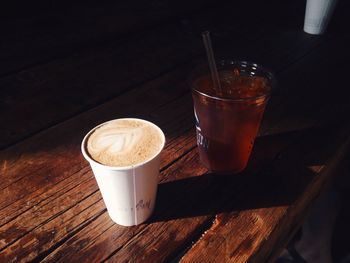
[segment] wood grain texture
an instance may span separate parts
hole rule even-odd
[[[192,122],[191,103],[187,87],[180,82],[183,71],[177,71],[139,90],[135,90],[75,119],[62,124],[30,140],[27,147],[32,151],[30,155],[33,161],[22,162],[20,166],[3,165],[10,171],[23,165],[23,172],[28,168],[28,163],[42,163],[44,169],[29,170],[27,176],[22,173],[13,172],[12,180],[3,185],[9,196],[4,195],[3,204],[5,206],[4,215],[16,216],[5,221],[2,229],[4,244],[7,248],[3,252],[3,257],[17,254],[18,259],[22,257],[29,259],[44,256],[52,250],[56,251],[48,259],[58,259],[62,256],[69,256],[74,251],[81,251],[77,256],[99,251],[95,256],[106,258],[110,256],[127,257],[123,253],[124,249],[117,253],[119,244],[123,246],[123,242],[112,245],[104,251],[102,247],[98,249],[92,244],[106,244],[112,238],[108,234],[114,231],[116,227],[104,221],[109,220],[106,216],[100,217],[106,213],[90,171],[86,173],[86,168],[81,169],[84,163],[81,158],[77,159],[73,157],[79,154],[79,143],[83,134],[76,134],[80,127],[92,126],[103,118],[109,119],[111,115],[118,116],[114,107],[118,106],[118,114],[122,114],[121,109],[127,112],[133,111],[131,106],[123,105],[130,100],[138,101],[143,110],[147,109],[152,113],[148,116],[162,127],[166,127],[170,147],[166,148],[163,166],[174,161],[195,146],[192,129]],[[42,154],[35,156],[32,146],[36,142],[45,141],[46,145],[40,144],[37,152],[43,152],[62,142],[53,140],[51,136],[74,140],[71,147],[75,149],[71,154],[66,145],[58,148],[56,154],[46,155],[46,160],[41,160]],[[210,222],[211,217],[205,217],[209,210],[204,210],[202,219],[194,223],[193,227],[183,230],[180,244],[187,244],[196,233]],[[168,250],[161,247],[162,242],[155,241],[160,247],[146,255],[151,258],[156,256],[155,251],[164,251],[163,259],[173,257],[181,248],[174,246],[173,250]],[[144,229],[141,227],[130,234],[123,232],[133,245],[146,240],[138,240],[142,235],[136,235]],[[18,190],[28,196],[11,195],[19,186],[29,189],[32,184],[34,192]],[[299,106],[307,105],[309,97],[304,97],[299,92]],[[15,251],[25,244],[31,244],[31,249],[26,252],[22,248],[20,254]],[[40,238],[40,233],[53,233],[50,241]],[[195,173],[199,167],[198,160],[194,160],[194,169],[190,163],[186,164]],[[97,233],[89,227],[96,228],[104,234],[95,238],[88,233]],[[164,99],[160,104],[155,104],[155,98],[159,99],[162,95],[168,100],[168,105]],[[33,202],[26,207],[27,211],[22,210],[24,202],[27,198]],[[11,151],[5,151],[8,157],[11,153],[16,160],[16,146]],[[30,175],[35,173],[37,178],[44,178],[42,182],[32,180]],[[285,105],[286,109],[279,107],[280,112],[287,112],[288,105],[281,102],[275,105]],[[56,232],[58,221],[67,227]],[[50,170],[53,174],[52,178],[63,181],[50,181],[47,175]],[[164,83],[174,82],[174,88],[164,87]],[[209,195],[210,183],[206,189],[197,188]],[[25,149],[26,141],[17,146],[21,150]],[[165,225],[162,229],[172,231],[173,228]],[[16,180],[26,180],[20,185],[15,184]],[[191,172],[185,173],[181,169],[177,172],[186,176]],[[86,181],[78,181],[82,176],[86,176]],[[165,223],[170,220],[178,218],[174,216],[167,219]],[[174,170],[180,169],[176,161]],[[63,187],[64,195],[60,197],[60,191]],[[145,94],[149,96],[150,100],[145,100]],[[218,184],[218,189],[222,190],[222,184]],[[171,174],[168,180],[175,180]],[[136,116],[140,109],[135,109]],[[65,157],[62,161],[57,156]],[[27,225],[28,220],[34,225]],[[40,240],[35,243],[31,242],[36,239]],[[169,90],[174,93],[170,97]],[[52,209],[47,208],[51,203]],[[272,123],[266,127],[273,127]],[[279,128],[283,131],[283,124]],[[68,176],[68,180],[61,176]],[[87,190],[82,192],[81,187]],[[24,158],[22,151],[20,157]],[[57,188],[58,194],[54,194]],[[189,191],[185,189],[179,192]],[[47,167],[49,163],[52,168]],[[175,224],[175,229],[179,227]],[[45,194],[40,195],[41,191]],[[266,152],[261,155],[265,156]]]
[[[335,168],[342,158],[349,146],[350,138],[350,125],[344,125],[344,119],[337,123],[333,123],[326,127],[319,127],[305,131],[300,140],[280,153],[278,157],[268,169],[262,171],[248,184],[244,188],[236,200],[232,200],[232,209],[251,203],[244,211],[237,213],[225,213],[217,217],[215,227],[206,232],[203,236],[189,251],[182,259],[182,262],[214,262],[222,260],[226,262],[261,262],[270,257],[271,263],[286,244],[286,237],[298,228],[306,214],[307,209],[320,192],[325,184],[332,178]],[[263,203],[263,206],[256,206],[255,203]]]
[[[339,49],[340,45],[336,42],[336,46],[323,46],[316,52],[309,55],[302,61],[289,69],[288,74],[290,83],[286,85],[284,92],[289,92],[289,101],[278,101],[278,103],[289,103],[289,110],[284,113],[279,112],[280,120],[273,126],[271,121],[277,116],[266,114],[267,124],[270,128],[264,133],[264,125],[262,129],[264,134],[270,134],[282,133],[287,130],[293,130],[297,127],[304,135],[291,146],[280,153],[272,166],[258,175],[262,180],[245,188],[242,198],[237,201],[245,204],[251,199],[255,202],[261,197],[266,198],[270,197],[281,202],[287,198],[288,202],[284,205],[271,206],[268,201],[266,206],[261,209],[251,209],[238,215],[227,213],[219,216],[214,228],[210,229],[189,251],[183,258],[182,262],[214,262],[223,260],[227,262],[262,262],[269,258],[269,262],[274,262],[280,251],[288,243],[288,236],[295,232],[305,217],[309,207],[317,197],[324,187],[335,175],[336,168],[341,161],[349,146],[350,128],[346,117],[350,109],[348,105],[349,94],[343,84],[346,78],[347,67],[341,67],[350,54],[344,49]],[[329,70],[328,64],[337,68],[344,77],[336,78],[328,74]],[[299,83],[293,90],[291,88],[294,83]],[[242,232],[242,224],[246,230]],[[276,105],[271,106],[271,112]],[[245,233],[241,237],[238,233]],[[315,121],[312,125],[311,119]]]
[[[69,224],[71,210],[77,218],[73,219],[79,221],[73,228],[87,220],[86,216],[78,217],[77,215],[87,208],[80,203],[86,199],[88,204],[98,189],[90,171],[86,174],[87,164],[80,154],[80,143],[84,133],[76,133],[76,126],[85,127],[85,133],[103,118],[110,119],[123,115],[122,109],[129,113],[134,112],[134,116],[147,117],[157,123],[167,132],[167,122],[170,128],[174,125],[172,121],[166,119],[162,121],[158,118],[148,115],[158,107],[162,112],[161,106],[166,102],[182,96],[183,88],[187,90],[187,86],[177,85],[175,79],[172,84],[178,87],[173,89],[173,98],[170,92],[166,92],[166,98],[159,100],[162,96],[162,89],[164,92],[164,83],[159,79],[153,83],[128,94],[128,98],[138,103],[140,107],[132,110],[133,106],[122,96],[117,99],[106,104],[95,114],[88,113],[80,116],[79,120],[69,121],[62,125],[37,136],[27,144],[23,143],[2,154],[2,175],[7,175],[2,182],[3,194],[1,195],[2,219],[1,236],[2,248],[10,246],[21,249],[16,243],[21,236],[25,235],[58,216],[58,220]],[[189,130],[187,124],[184,131],[181,127],[169,133],[168,142],[165,152],[169,151],[162,160],[162,167],[187,151],[187,136],[181,144],[181,139],[177,139],[176,146],[173,142],[174,138]],[[164,77],[163,81],[179,77],[180,72],[176,72],[172,75]],[[150,98],[145,100],[145,94],[146,90]],[[174,119],[181,120],[181,116],[176,117],[176,111]],[[170,102],[167,107],[175,107]],[[57,240],[61,239],[60,235],[57,235]],[[120,107],[116,113],[116,106]],[[38,145],[34,149],[33,145]],[[179,110],[178,114],[183,113]],[[7,251],[11,251],[10,247]]]
[[[87,241],[84,242],[88,242],[87,240],[93,239],[92,240],[93,244],[101,242],[104,244],[106,242],[108,243],[105,239],[109,240],[108,233],[111,233],[112,230],[109,229],[109,225],[106,225],[107,229],[102,229],[102,233],[103,232],[107,231],[106,234],[100,236],[96,238],[96,239],[85,235],[88,235],[90,226],[89,227],[87,227],[85,231],[72,238],[74,241],[70,241],[65,244],[61,247],[60,247],[51,255],[49,257],[50,260],[57,260],[61,257],[56,255],[69,255],[73,257],[73,254],[75,254],[75,251],[72,255],[70,251],[72,247],[76,247],[75,243],[82,239]],[[203,226],[201,225],[206,225],[209,219],[210,218],[203,218],[199,225],[195,225],[192,229],[187,230],[191,232],[185,232],[188,233],[196,233],[198,227],[199,228]],[[101,252],[100,252],[96,254],[96,257],[102,257],[100,258],[108,257],[109,253],[114,253],[112,248],[114,247],[110,245],[110,250],[105,250],[105,254],[101,254]],[[298,96],[300,106],[307,105],[308,105],[308,97],[303,98],[302,94],[299,93],[299,98]],[[175,251],[167,250],[168,252],[164,256],[165,258],[170,257],[171,257],[172,253],[176,252],[178,248],[174,247]],[[89,248],[91,246],[91,250],[90,252],[86,251],[84,248],[79,248],[82,249],[82,254],[88,253],[88,254],[95,250],[94,247],[89,244]],[[158,116],[167,116],[165,115],[169,113],[165,109],[164,113],[163,111],[158,112]],[[144,240],[140,240],[136,238],[129,242],[132,244],[139,242],[144,242]],[[115,254],[115,257],[121,258],[121,253],[125,250],[124,249],[120,252]],[[180,99],[180,101],[175,104],[179,105],[184,105],[182,101]],[[204,189],[203,191],[207,193],[210,196],[212,196],[209,191]],[[163,251],[160,246],[160,248],[156,248],[155,252],[156,251]],[[115,250],[119,250],[117,243],[114,248]],[[260,235],[265,236],[268,232],[264,233],[259,233]],[[186,109],[183,113],[179,114],[179,116],[183,116],[184,113],[186,113]],[[174,225],[175,229],[180,227],[178,225]],[[280,125],[280,127],[283,132],[283,125]],[[139,234],[141,235],[137,235],[137,237],[143,237],[143,235]],[[184,243],[189,242],[186,240],[181,241]],[[312,126],[312,124],[309,119],[309,125]],[[187,108],[187,113],[191,111]],[[286,127],[291,128],[290,124]],[[192,140],[192,145],[193,147],[194,143]],[[262,153],[266,155],[266,151]],[[219,201],[216,205],[220,205]],[[303,70],[303,67],[301,67],[300,70]],[[317,99],[324,99],[321,97]],[[185,190],[181,191],[179,192],[185,192]],[[274,213],[273,213],[272,215],[278,215]],[[90,227],[95,227],[95,225],[93,225]],[[246,214],[242,217],[245,218]],[[189,126],[192,123],[188,123]],[[171,179],[174,176],[170,176]],[[222,187],[222,185],[221,185],[217,187]],[[128,254],[123,255],[126,256],[130,254]],[[153,255],[150,255],[151,259]],[[180,172],[183,173],[182,169]],[[186,100],[189,101],[189,98]],[[135,232],[133,232],[135,235],[136,230]],[[154,257],[156,255],[154,254],[153,254]],[[318,101],[314,101],[315,103]],[[252,195],[255,197],[257,196]],[[95,251],[98,251],[102,249],[98,250]],[[306,65],[308,65],[307,62]],[[288,107],[288,105],[285,106]],[[97,220],[96,223],[98,223]],[[166,235],[166,233],[163,234]],[[232,190],[231,188],[230,191]]]
[[[222,5],[216,9],[225,13],[201,11],[186,18],[118,38],[108,39],[119,28],[136,32],[139,25],[133,26],[145,17],[119,25],[112,24],[109,32],[99,29],[113,18],[109,18],[92,29],[97,34],[90,36],[107,43],[91,43],[75,54],[61,53],[62,58],[41,64],[41,58],[51,58],[59,45],[75,49],[84,38],[86,32],[81,32],[74,43],[69,36],[52,48],[47,48],[35,63],[40,65],[0,79],[0,85],[4,95],[1,99],[1,109],[9,115],[0,115],[0,122],[10,124],[1,130],[0,180],[0,262],[36,261],[55,262],[59,261],[158,262],[178,261],[191,262],[261,262],[267,259],[272,262],[300,224],[309,206],[332,177],[349,144],[350,127],[346,121],[350,111],[347,79],[349,55],[348,46],[350,39],[338,36],[312,37],[294,29],[297,23],[281,11],[266,17],[265,9],[254,8],[251,14],[254,19],[245,24],[245,12],[227,18],[233,11]],[[200,163],[195,145],[191,96],[185,81],[193,58],[201,53],[201,42],[196,35],[206,26],[213,29],[219,55],[254,60],[276,70],[279,84],[270,102],[248,167],[244,173],[236,176],[225,176],[209,173]],[[84,134],[94,126],[106,120],[128,116],[145,118],[158,124],[166,133],[167,143],[161,158],[161,172],[156,211],[148,223],[128,228],[118,226],[110,220],[92,173],[80,153],[80,143]],[[234,9],[244,11],[251,1]],[[300,10],[302,5],[296,4],[292,10]],[[276,2],[271,2],[259,6],[265,8]],[[87,12],[98,14],[101,10],[91,10]],[[29,62],[37,55],[35,51]],[[170,14],[166,12],[161,20]]]
[[[181,84],[180,88],[172,88],[169,84],[173,81],[178,79],[175,78],[183,79],[186,77],[187,70],[180,70],[179,73],[174,73],[171,78],[164,77],[164,84],[163,84],[162,80],[159,81],[160,85],[165,85],[162,88],[162,95],[156,93],[150,92],[146,89],[141,89],[138,91],[131,94],[142,94],[142,92],[147,92],[147,97],[151,98],[156,95],[157,99],[167,98],[165,97],[171,94],[168,94],[169,91],[174,92],[180,96],[187,92],[187,88]],[[123,106],[119,101],[124,100],[130,99],[135,95],[126,96],[127,99],[123,97],[108,104],[103,111],[106,112],[111,109],[118,112],[119,115],[113,115],[113,113],[110,113],[109,116],[123,116],[124,113],[132,114],[132,111],[133,105],[125,105],[125,101]],[[22,169],[17,165],[17,169],[12,175],[8,174],[9,176],[5,178],[2,182],[2,187],[6,187],[7,185],[20,179],[25,175],[24,170],[28,168],[26,166]],[[16,154],[16,147],[10,151],[3,152],[3,157],[11,156],[12,160],[5,158],[3,162],[3,167],[9,169],[11,166],[11,161],[14,160],[18,160],[19,154]],[[31,143],[25,143],[20,145],[22,152],[25,147],[30,148],[30,152],[39,152],[45,150],[45,146],[42,150],[37,150],[32,146],[39,143],[29,142]],[[190,109],[190,99],[188,99],[186,103],[187,103],[188,107],[178,107],[182,105],[175,106],[182,111],[181,112],[185,112]],[[165,115],[174,112],[172,111],[167,112],[163,111],[161,112],[153,113],[152,117],[153,116]],[[141,104],[146,103],[140,99],[134,101],[140,107],[146,107]],[[100,117],[100,121],[103,121],[103,117],[104,113],[94,113]],[[42,163],[46,162],[42,161],[34,156],[37,164]],[[52,139],[43,139],[39,136],[40,139],[36,139],[37,141],[41,140],[46,140],[51,142]],[[69,138],[73,137],[70,135],[62,135],[62,137]],[[62,128],[68,132],[69,128],[68,127]],[[108,121],[108,117],[105,117],[104,119]],[[151,100],[147,105],[152,104]],[[279,101],[275,99],[271,102]],[[165,101],[158,103],[167,103]],[[280,59],[276,56],[276,60]],[[268,118],[270,114],[267,114],[267,118]],[[172,136],[171,132],[168,136]],[[29,170],[28,173],[29,174],[32,170]],[[23,148],[23,145],[28,145]],[[10,180],[9,183],[5,180]],[[35,161],[28,161],[29,163]],[[46,147],[55,148],[50,146]],[[168,99],[172,99],[170,96]],[[93,117],[89,118],[93,120]],[[97,121],[94,123],[98,123],[98,119]],[[40,147],[44,147],[41,144]],[[160,88],[157,89],[159,92]],[[282,110],[278,112],[283,112]],[[170,131],[173,129],[169,129]],[[57,150],[60,151],[61,149]],[[287,110],[287,108],[284,109]],[[176,132],[176,130],[173,131]],[[175,86],[177,85],[172,85]],[[156,92],[158,91],[153,91]],[[9,201],[11,200],[6,200]]]
[[[200,164],[196,150],[192,150],[178,161],[162,172],[158,195],[156,211],[154,215],[146,226],[138,226],[131,229],[132,234],[126,242],[118,233],[126,229],[117,225],[110,227],[99,219],[74,236],[44,259],[50,262],[63,261],[68,257],[76,261],[83,260],[86,256],[95,260],[106,260],[122,262],[139,260],[147,262],[154,261],[165,262],[171,259],[185,247],[195,240],[197,235],[211,227],[215,214],[219,212],[226,213],[228,209],[223,205],[242,185],[249,177],[244,178],[247,174],[237,177],[217,177],[217,175],[207,174],[207,170]],[[258,149],[252,159],[252,167],[248,175],[275,158],[276,153],[285,146],[287,142],[278,138],[273,138],[274,143],[268,154],[261,150],[267,145],[271,145],[271,141],[258,141]],[[104,227],[99,231],[104,234],[93,237],[94,228]],[[82,239],[86,242],[84,247],[78,246]],[[296,135],[287,135],[291,140]],[[117,235],[119,240],[114,240]]]

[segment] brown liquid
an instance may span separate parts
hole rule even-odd
[[[221,94],[214,90],[210,76],[203,76],[195,80],[194,85],[193,97],[196,117],[197,141],[200,157],[205,166],[213,171],[224,172],[231,172],[236,173],[241,171],[246,167],[253,145],[256,135],[258,131],[270,90],[267,79],[262,77],[240,76],[234,71],[221,71],[220,76],[222,90]],[[208,96],[218,97],[213,98]]]

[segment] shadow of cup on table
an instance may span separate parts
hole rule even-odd
[[[150,221],[165,221],[175,219],[203,216],[208,216],[223,213],[237,212],[241,211],[254,209],[289,205],[292,201],[291,196],[285,195],[279,190],[273,192],[269,189],[264,189],[264,185],[261,184],[265,177],[263,174],[259,174],[260,178],[256,176],[243,173],[235,176],[229,175],[222,175],[209,173],[203,175],[180,180],[159,185],[158,198],[154,216]]]
[[[321,151],[317,151],[317,147],[324,136],[331,136],[329,131],[334,129],[328,126],[324,129],[319,127],[284,133],[259,137],[256,142],[256,146],[249,164],[245,171],[237,175],[227,175],[209,173],[169,182],[161,183],[158,188],[158,195],[155,213],[149,221],[155,222],[202,216],[212,216],[222,213],[237,213],[241,211],[272,207],[287,206],[295,202],[318,175],[319,168],[323,166],[329,158],[329,154],[325,154]],[[294,144],[295,140],[299,142],[301,138],[302,143]],[[267,145],[275,149],[266,149]],[[198,166],[201,166],[197,155]]]

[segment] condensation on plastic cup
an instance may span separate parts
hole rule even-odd
[[[82,142],[81,146],[81,150],[84,157],[90,164],[97,182],[109,215],[114,222],[120,225],[127,226],[131,226],[140,224],[146,221],[152,214],[155,206],[160,164],[160,154],[164,147],[165,143],[165,137],[163,131],[156,125],[148,121],[135,118],[124,118],[118,120],[134,120],[148,123],[157,129],[161,135],[162,140],[159,151],[151,158],[143,162],[136,165],[119,167],[115,166],[108,166],[97,162],[90,157],[86,149],[86,144],[89,137],[96,129],[114,120],[103,123],[97,126],[87,133]]]
[[[336,6],[337,0],[307,0],[305,12],[304,25],[304,31],[307,33],[316,35],[323,34],[326,30],[333,13]]]

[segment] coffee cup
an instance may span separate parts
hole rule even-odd
[[[307,0],[304,23],[304,31],[307,33],[316,35],[323,34],[327,28],[330,20],[333,14],[337,1],[338,0]]]
[[[160,128],[154,124],[146,120],[131,118],[113,120],[102,124],[94,128],[84,137],[81,147],[82,153],[85,158],[90,164],[110,217],[114,222],[120,225],[127,226],[137,225],[146,221],[152,214],[155,206],[160,162],[160,155],[165,143],[165,138],[164,134]]]

